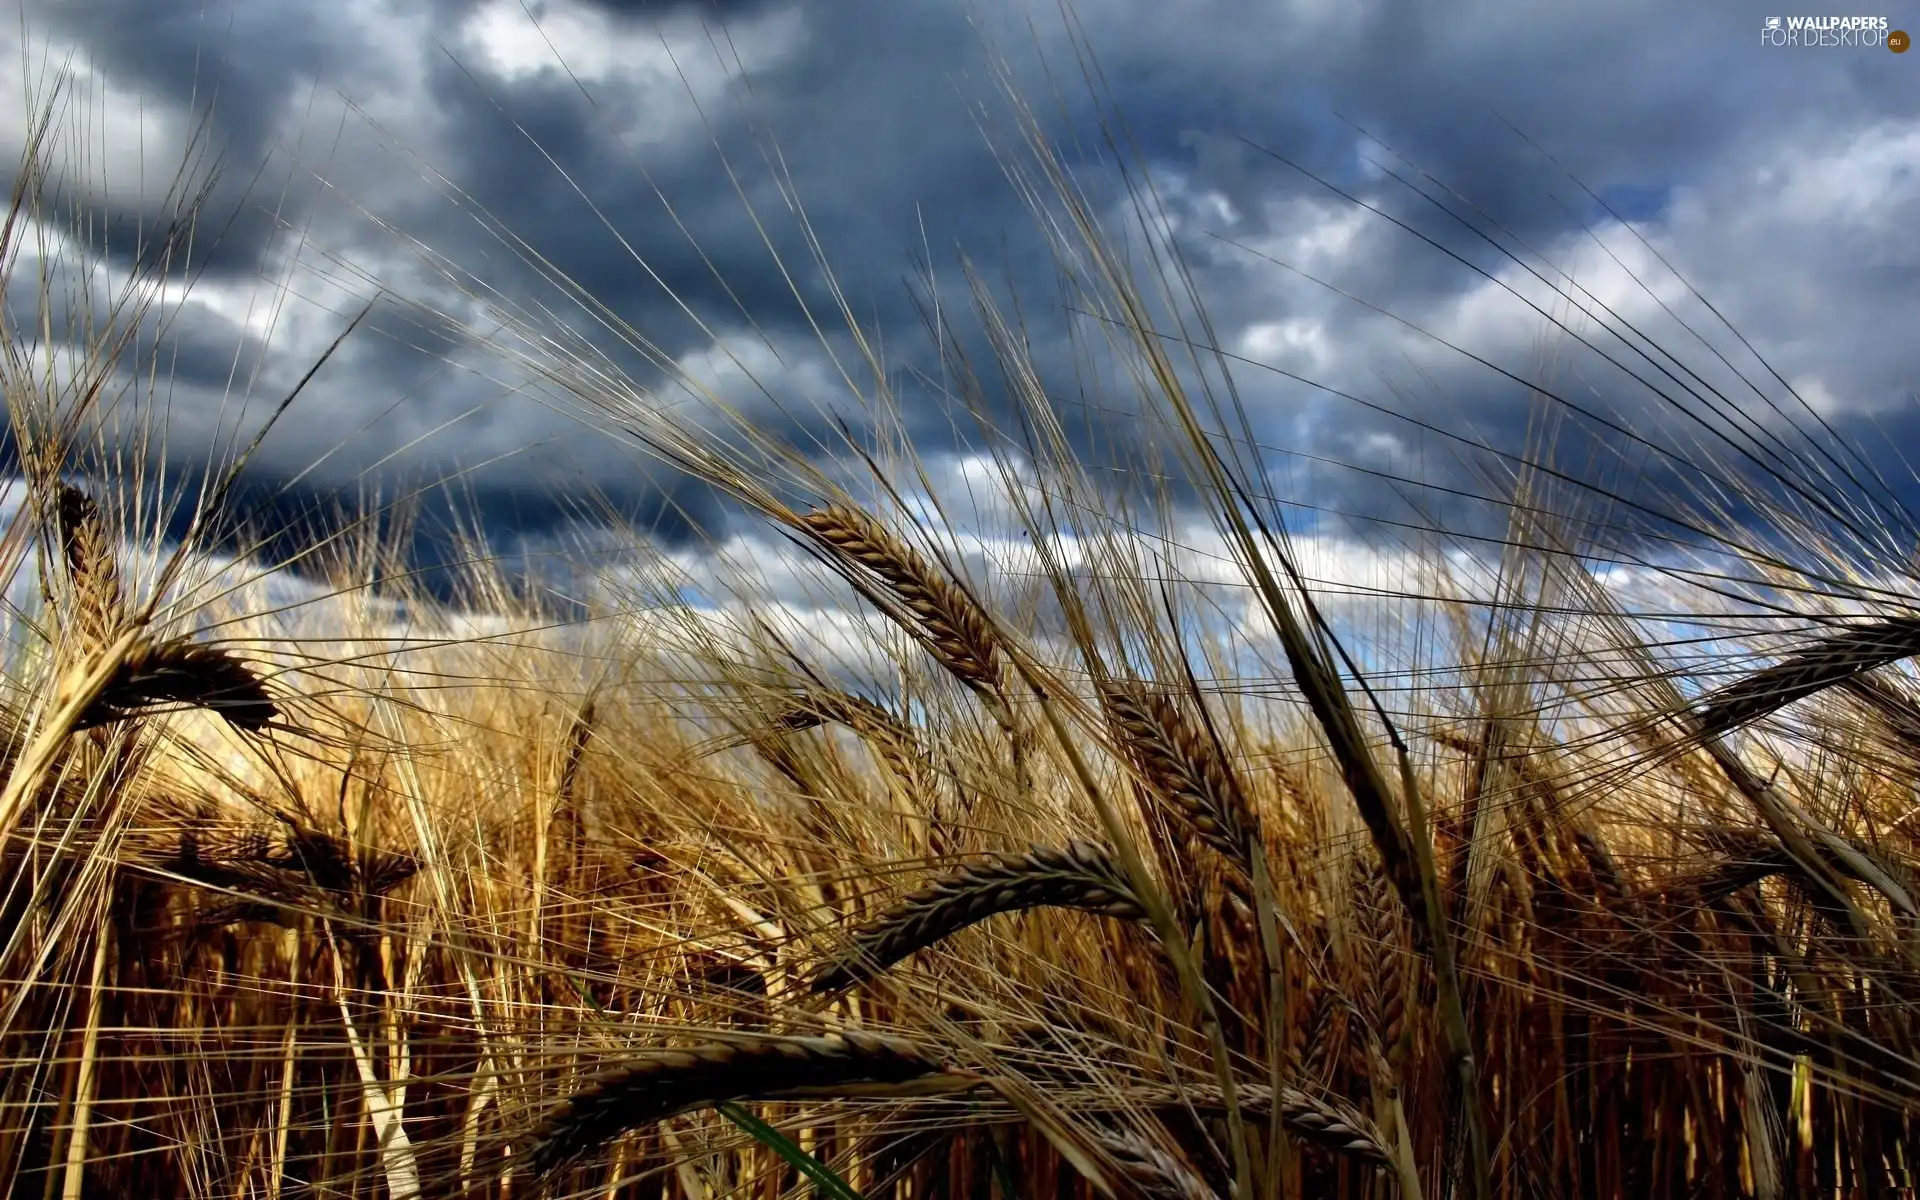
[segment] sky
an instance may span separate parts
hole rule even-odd
[[[389,296],[308,387],[262,447],[248,478],[291,508],[455,476],[488,536],[507,549],[568,542],[601,500],[672,541],[694,517],[725,524],[710,496],[646,462],[627,441],[514,389],[476,338],[425,328],[390,297],[479,314],[423,257],[423,245],[503,300],[592,331],[500,237],[503,229],[694,373],[724,390],[741,382],[731,354],[784,395],[832,393],[837,380],[795,291],[816,307],[830,296],[777,181],[799,197],[839,287],[905,377],[936,366],[910,284],[929,260],[943,295],[956,295],[963,254],[1020,297],[1038,363],[1070,377],[1072,325],[1030,210],[1005,171],[1006,106],[988,68],[992,46],[1059,145],[1088,146],[1099,125],[1061,7],[1008,0],[479,1],[17,0],[0,27],[0,84],[17,96],[67,70],[77,118],[61,160],[88,184],[106,252],[62,251],[107,273],[124,269],[128,232],[161,212],[167,175],[198,127],[219,156],[218,236],[195,241],[193,289],[171,310],[164,449],[170,470],[191,470],[222,430],[273,403],[377,291]],[[1687,341],[1669,310],[1705,320],[1667,263],[1712,302],[1825,421],[1895,457],[1915,424],[1914,286],[1920,274],[1920,57],[1861,47],[1765,45],[1758,3],[1420,4],[1384,0],[1076,0],[1070,12],[1157,191],[1244,398],[1277,488],[1321,513],[1384,512],[1403,501],[1382,475],[1464,485],[1472,473],[1453,448],[1393,414],[1505,447],[1526,439],[1527,394],[1484,364],[1553,380],[1634,429],[1662,422],[1641,389],[1557,349],[1546,320],[1497,284],[1288,163],[1408,221],[1525,292],[1520,272],[1380,169],[1421,170],[1635,322]],[[967,453],[947,414],[902,385],[921,452],[964,472]],[[1132,424],[1080,410],[1089,455],[1124,454]],[[28,118],[12,104],[0,116],[0,164],[17,160]],[[33,309],[17,275],[6,301],[15,319]],[[651,367],[624,361],[643,387]]]

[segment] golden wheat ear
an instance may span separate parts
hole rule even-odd
[[[989,620],[965,591],[870,514],[849,506],[831,505],[796,518],[797,526],[885,583],[912,616],[908,630],[918,636],[950,674],[977,690],[995,694],[1000,687],[1005,654]]]
[[[1205,728],[1165,694],[1145,689],[1135,681],[1105,680],[1099,684],[1100,701],[1119,742],[1149,785],[1170,804],[1173,812],[1201,840],[1222,856],[1234,870],[1229,878],[1248,900],[1252,849],[1257,843],[1259,822],[1235,772]]]
[[[111,641],[126,620],[126,608],[120,580],[114,539],[95,501],[83,489],[63,481],[56,484],[54,510],[57,539],[69,586],[69,613],[67,622],[73,634],[86,643],[98,645]]]
[[[222,649],[181,639],[153,642],[142,639],[126,654],[101,692],[74,723],[81,730],[132,718],[160,704],[202,708],[216,713],[236,727],[251,733],[261,731],[280,714],[277,705],[250,665]]]

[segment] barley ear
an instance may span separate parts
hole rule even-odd
[[[142,637],[118,663],[102,689],[74,723],[78,730],[129,719],[155,706],[167,704],[211,710],[239,729],[257,733],[278,716],[278,707],[249,665],[221,648],[197,644],[183,638],[157,642]]]
[[[904,1083],[943,1073],[943,1067],[917,1045],[899,1037],[849,1030],[820,1037],[782,1037],[747,1043],[712,1043],[680,1049],[660,1049],[612,1070],[553,1109],[526,1137],[527,1164],[534,1175],[547,1175],[626,1132],[678,1114],[731,1101],[770,1099],[798,1093],[819,1097],[859,1085]]]
[[[867,513],[846,505],[831,505],[796,518],[799,527],[855,565],[881,580],[905,608],[903,626],[922,640],[948,671],[974,689],[999,695],[1005,659],[994,629],[972,598],[951,579]]]
[[[1218,1194],[1187,1163],[1152,1143],[1130,1134],[1101,1134],[1093,1139],[1094,1144],[1117,1168],[1116,1175],[1130,1185],[1141,1200],[1219,1200]]]
[[[1166,801],[1193,835],[1220,854],[1230,865],[1239,898],[1251,902],[1252,854],[1256,853],[1258,821],[1236,775],[1213,738],[1166,695],[1148,691],[1135,681],[1105,680],[1098,687],[1103,708],[1119,742],[1143,778]]]
[[[94,500],[79,488],[61,481],[57,486],[54,517],[69,590],[67,627],[83,646],[97,648],[110,642],[127,621],[113,538]]]
[[[1086,842],[1075,842],[1062,849],[1036,849],[1022,856],[996,856],[984,864],[966,867],[915,893],[853,936],[848,952],[816,973],[809,986],[816,993],[832,991],[876,976],[895,963],[991,916],[1041,907],[1073,908],[1127,920],[1142,920],[1146,912],[1123,873],[1104,851]]]

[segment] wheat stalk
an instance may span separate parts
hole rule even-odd
[[[1103,849],[1078,840],[1061,849],[1038,848],[1019,856],[994,856],[985,863],[968,866],[916,892],[853,936],[848,952],[816,973],[809,987],[816,993],[831,991],[873,977],[904,958],[991,916],[1041,907],[1073,908],[1127,920],[1142,920],[1146,912],[1120,869]]]
[[[918,1045],[899,1037],[849,1030],[818,1037],[789,1036],[748,1043],[712,1043],[681,1049],[660,1049],[610,1071],[551,1111],[527,1137],[527,1163],[533,1173],[544,1176],[599,1147],[619,1134],[678,1114],[731,1101],[778,1098],[791,1095],[828,1096],[836,1090],[875,1084],[900,1084],[945,1073],[945,1068]]]

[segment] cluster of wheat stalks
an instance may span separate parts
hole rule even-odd
[[[1832,801],[1756,775],[1697,731],[1644,729],[1631,772],[1596,748],[1552,741],[1526,715],[1435,713],[1424,735],[1441,748],[1406,775],[1434,811],[1415,829],[1390,784],[1372,824],[1357,810],[1352,774],[1301,728],[1167,681],[1116,671],[1072,696],[928,555],[844,505],[794,522],[885,590],[936,670],[913,717],[791,670],[776,687],[770,657],[734,694],[690,698],[604,687],[591,704],[557,705],[530,687],[537,649],[444,648],[463,686],[389,684],[331,698],[359,739],[306,739],[241,658],[188,640],[130,636],[96,508],[69,485],[50,494],[46,524],[63,561],[57,699],[15,717],[8,761],[8,1106],[0,1159],[16,1190],[126,1195],[774,1195],[820,1185],[798,1162],[863,1195],[1097,1193],[1123,1196],[1420,1194],[1473,1189],[1469,1119],[1485,1129],[1488,1191],[1504,1195],[1774,1195],[1909,1187],[1913,849],[1893,796],[1854,792],[1849,827],[1810,816]],[[1890,683],[1836,670],[1844,640],[1727,687],[1708,716],[1826,670],[1862,753],[1913,764],[1913,702]],[[222,778],[180,743],[181,707],[209,710],[278,766],[278,780]],[[1435,959],[1436,940],[1451,939],[1476,1093],[1461,1093]],[[727,1102],[751,1103],[773,1140],[715,1114]],[[1766,826],[1766,803],[1796,811],[1791,839]],[[1439,926],[1419,911],[1427,878],[1438,895]]]
[[[798,471],[780,485],[669,425],[635,426],[651,448],[754,510],[900,632],[888,688],[859,688],[761,620],[739,635],[565,640],[505,589],[466,598],[514,619],[515,635],[393,642],[371,624],[320,643],[239,642],[248,616],[198,630],[170,567],[133,585],[122,558],[140,483],[117,489],[30,353],[8,342],[5,382],[29,498],[2,543],[11,579],[36,562],[42,606],[18,617],[37,649],[10,678],[0,828],[6,887],[0,969],[0,1174],[16,1195],[832,1197],[1704,1196],[1871,1195],[1912,1188],[1920,939],[1912,781],[1920,770],[1920,693],[1897,664],[1920,648],[1913,617],[1895,610],[1806,639],[1761,667],[1731,647],[1701,700],[1569,541],[1534,472],[1519,474],[1497,605],[1456,598],[1442,651],[1459,682],[1382,699],[1319,606],[1284,530],[1272,524],[1153,325],[1140,290],[1064,177],[1054,177],[1092,308],[1112,318],[1264,626],[1268,688],[1254,688],[1245,648],[1194,636],[1203,607],[1142,556],[1138,522],[1076,466],[1012,329],[981,309],[1033,435],[1024,449],[1054,507],[1034,508],[1008,472],[1043,594],[1016,604],[958,568],[926,526]],[[100,393],[127,344],[106,339],[74,388]],[[586,395],[588,372],[553,350],[547,377]],[[1753,573],[1786,580],[1788,564],[1755,552]]]

